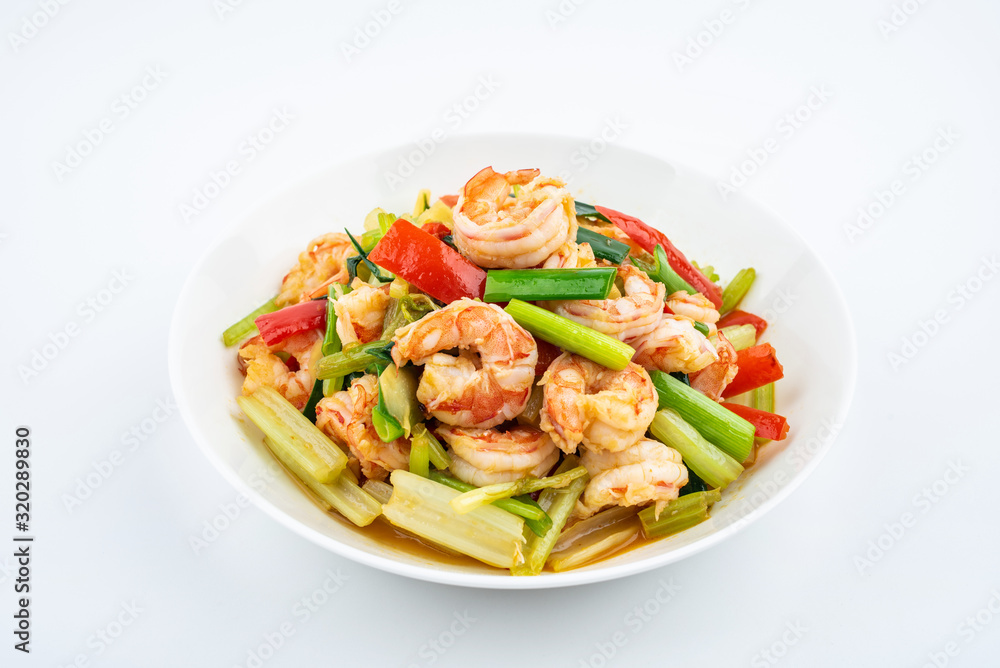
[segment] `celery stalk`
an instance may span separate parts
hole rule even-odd
[[[537,502],[550,518],[553,524],[542,536],[529,536],[524,549],[524,561],[511,569],[512,574],[517,576],[534,575],[541,573],[550,554],[577,502],[589,481],[589,477],[576,479],[565,488],[543,490]],[[579,459],[572,455],[566,457],[555,473],[559,474],[572,469],[579,465]]]
[[[409,470],[410,472],[423,477],[429,477],[429,447],[427,439],[415,439],[411,439],[409,459]]]
[[[419,382],[419,374],[416,367],[409,365],[401,369],[394,364],[389,364],[379,376],[379,386],[385,408],[401,427],[405,436],[410,437],[413,429],[423,418],[419,403],[416,397],[416,393]]]
[[[392,361],[390,354],[393,342],[380,340],[364,344],[357,345],[321,358],[316,366],[316,374],[318,379],[323,380],[340,376],[345,376],[353,372],[365,370],[369,365],[379,362],[388,363]]]
[[[375,499],[381,504],[387,503],[391,497],[393,487],[386,482],[369,479],[362,485],[362,489]]]
[[[521,424],[536,427],[539,425],[540,411],[543,404],[544,396],[544,387],[535,383],[524,409],[515,419]]]
[[[535,492],[544,489],[554,489],[567,487],[572,481],[589,476],[585,467],[578,467],[556,475],[539,479],[530,477],[507,483],[498,483],[481,487],[462,494],[451,501],[452,508],[461,514],[468,513],[483,505],[502,499]]]
[[[451,461],[450,457],[445,449],[438,439],[422,423],[415,425],[412,431],[411,448],[414,441],[426,441],[429,453],[430,463],[434,465],[437,469],[445,470],[451,465]]]
[[[249,337],[257,331],[255,323],[255,319],[261,315],[273,312],[278,309],[275,298],[271,299],[225,330],[222,337],[225,346],[232,346]]]
[[[733,346],[736,351],[746,349],[756,344],[756,328],[750,324],[736,325],[723,328],[719,330]]]
[[[262,386],[251,395],[238,397],[237,402],[249,418],[271,441],[278,448],[287,454],[308,475],[320,482],[329,483],[334,481],[347,464],[347,456],[329,438],[272,388]]]
[[[416,203],[413,210],[412,217],[416,219],[418,217],[425,211],[430,208],[430,200],[431,192],[427,189],[423,189],[418,192]]]
[[[505,310],[520,325],[536,336],[562,348],[585,357],[614,370],[621,370],[627,366],[636,351],[627,344],[569,319],[518,299],[512,299]]]
[[[722,292],[722,305],[720,309],[720,314],[725,314],[737,307],[752,285],[755,279],[755,270],[752,268],[747,268],[739,271],[725,287]]]
[[[494,566],[502,568],[511,568],[520,562],[524,543],[524,521],[519,517],[490,505],[484,506],[461,516],[450,507],[450,500],[461,493],[443,485],[404,470],[396,470],[391,473],[390,480],[393,486],[392,498],[383,507],[383,514],[391,523],[434,543],[439,544]]]
[[[286,450],[275,446],[271,439],[265,438],[265,443],[273,454],[285,467],[323,502],[334,509],[357,526],[367,526],[381,514],[381,504],[376,498],[364,491],[348,473],[350,469],[345,469],[334,482],[328,484],[318,482],[310,476]]]
[[[541,520],[546,516],[544,511],[535,505],[525,503],[522,499],[502,498],[491,504],[528,520]],[[464,493],[478,489],[473,485],[469,484],[441,471],[431,471],[429,477],[433,480],[460,492]]]
[[[637,537],[641,530],[641,524],[636,517],[638,507],[613,507],[577,523],[561,534],[548,560],[554,571],[559,572],[579,567],[596,560],[608,556],[626,545]]]
[[[743,471],[741,464],[726,453],[708,441],[676,412],[668,407],[657,412],[650,426],[650,431],[655,438],[680,452],[685,464],[707,483],[714,487],[723,488],[735,480]]]
[[[744,461],[751,451],[753,444],[754,426],[696,390],[670,375],[654,369],[649,373],[659,396],[659,408],[672,408],[708,440],[739,461]]]
[[[654,506],[649,506],[640,512],[639,516],[645,535],[650,538],[671,535],[687,529],[700,523],[709,518],[708,509],[722,496],[718,490],[707,491],[688,494],[672,501],[665,507],[657,518]]]

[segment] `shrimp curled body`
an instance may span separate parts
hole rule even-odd
[[[382,333],[384,317],[391,301],[388,293],[389,285],[377,289],[355,278],[352,291],[336,300],[333,305],[337,318],[336,329],[343,345],[353,343],[367,343],[377,340]]]
[[[538,265],[569,240],[575,239],[577,227],[573,197],[559,180],[541,176],[537,169],[498,173],[487,166],[470,179],[464,187],[454,209],[454,240],[459,251],[481,267],[525,268]],[[514,185],[521,186],[517,196],[511,197]]]
[[[372,421],[372,411],[378,401],[377,378],[370,374],[354,380],[348,390],[338,392],[319,401],[316,406],[317,426],[336,441],[345,444],[360,464],[366,478],[378,480],[384,480],[389,472],[396,469],[408,469],[409,455],[409,442],[404,437],[386,444],[379,438]]]
[[[300,411],[305,407],[315,382],[315,376],[312,370],[313,364],[321,355],[322,333],[317,329],[294,334],[272,347],[268,347],[259,335],[245,342],[240,348],[238,354],[239,365],[245,374],[242,390],[244,395],[251,395],[259,386],[269,386],[276,390]],[[287,356],[286,362],[276,352]]]
[[[688,472],[683,463],[679,452],[657,441],[644,439],[622,451],[616,452],[584,450],[581,461],[591,475],[582,500],[584,515],[591,515],[607,505],[629,506],[640,505],[653,501],[657,503],[657,514],[667,502],[677,498],[680,490],[688,481]]]
[[[625,295],[616,299],[594,300],[575,300],[548,302],[544,305],[556,313],[615,338],[627,342],[653,331],[662,317],[666,287],[661,283],[653,281],[641,270],[630,264],[624,264],[618,271],[619,277],[624,281]]]
[[[417,398],[435,418],[447,424],[464,427],[491,428],[522,413],[530,395],[538,353],[534,339],[505,312],[497,306],[463,298],[398,330],[394,337],[393,358],[398,367],[409,361],[424,367],[417,391]],[[440,351],[461,348],[461,354],[456,357]]]
[[[654,330],[631,342],[636,351],[631,361],[647,368],[655,368],[668,373],[675,372],[694,373],[716,362],[719,358],[715,348],[709,339],[695,328],[690,318],[670,315],[663,317]]]
[[[549,434],[558,447],[568,454],[575,452],[580,442],[593,449],[615,451],[624,450],[642,438],[653,419],[658,403],[654,386],[646,370],[632,362],[622,371],[614,371],[580,356],[564,352],[548,368],[539,383],[544,387],[544,393],[540,424],[541,429]]]
[[[275,300],[279,308],[322,296],[331,283],[347,283],[349,276],[346,261],[347,255],[354,254],[354,250],[347,235],[342,233],[329,233],[312,240],[307,249],[299,255],[298,262],[283,279],[280,293]]]
[[[443,425],[436,432],[449,445],[452,462],[450,469],[459,479],[478,486],[503,482],[511,482],[528,476],[543,477],[559,459],[559,451],[549,436],[537,429],[526,426],[517,426],[505,431],[494,429],[470,429]]]

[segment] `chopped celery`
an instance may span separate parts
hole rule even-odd
[[[751,397],[750,407],[771,413],[775,413],[775,398],[774,396],[775,386],[774,382],[757,388],[747,393]],[[754,443],[761,444],[770,442],[770,439],[756,437]]]
[[[635,351],[632,347],[625,343],[564,317],[517,299],[512,299],[505,310],[520,325],[536,336],[548,342],[592,360],[614,370],[624,369],[629,363]]]
[[[321,349],[322,356],[330,355],[341,351],[342,344],[336,329],[337,319],[335,304],[338,297],[344,295],[344,286],[334,283],[329,286],[327,298],[327,325]],[[340,390],[343,385],[343,377],[336,377],[322,380],[322,390],[324,396],[330,396],[335,392]]]
[[[403,470],[396,470],[391,473],[390,481],[393,486],[392,498],[383,507],[383,514],[391,523],[434,543],[440,544],[496,567],[511,568],[519,563],[524,543],[524,522],[522,518],[491,505],[483,506],[468,514],[460,515],[451,508],[450,501],[461,493],[444,485]]]
[[[720,279],[719,275],[715,271],[714,267],[710,265],[702,266],[696,262],[692,261],[694,268],[701,272],[706,278],[713,283],[718,283]]]
[[[412,215],[414,219],[418,218],[422,213],[430,208],[430,190],[426,189],[423,189],[418,192],[416,203],[415,203]]]
[[[636,517],[638,507],[619,507],[615,506],[577,523],[562,533],[555,545],[549,558],[549,563],[556,572],[572,569],[609,555],[625,546],[639,535],[642,526]]]
[[[537,503],[527,501],[523,498],[504,498],[491,503],[495,506],[519,516],[528,521],[532,520],[539,521],[545,520],[547,516]],[[447,486],[460,492],[465,493],[478,489],[473,485],[469,484],[441,471],[431,471],[429,477],[434,481]]]
[[[580,244],[587,243],[591,246],[595,258],[607,260],[616,265],[620,265],[628,255],[630,251],[629,245],[584,227],[579,227],[577,232],[576,243]]]
[[[225,346],[231,346],[236,344],[249,337],[257,331],[255,323],[255,319],[260,316],[278,310],[275,297],[259,307],[239,321],[225,330],[222,337]]]
[[[668,407],[657,412],[650,426],[650,431],[655,438],[680,452],[685,465],[711,486],[722,489],[735,480],[743,471],[741,464],[719,448],[709,442],[690,425],[676,412]]]
[[[345,378],[342,376],[338,376],[333,378],[322,380],[323,397],[329,397],[343,389]]]
[[[533,385],[532,390],[524,409],[516,418],[519,424],[537,427],[539,424],[540,411],[544,400],[544,388],[536,383]]]
[[[398,276],[397,275],[390,285],[389,292],[390,298],[398,300],[409,294],[409,285],[405,280]]]
[[[388,214],[385,210],[379,207],[376,207],[365,216],[363,227],[366,232],[381,232],[381,228],[379,222],[379,218],[380,214]]]
[[[719,310],[721,314],[725,314],[737,307],[752,285],[755,279],[755,271],[752,267],[740,270],[726,286],[722,292],[722,304]]]
[[[428,313],[439,308],[429,296],[422,294],[405,294],[391,301],[383,319],[383,326],[382,339],[391,339],[397,330],[402,327],[418,320]]]
[[[657,516],[653,505],[642,510],[639,515],[644,533],[648,538],[661,537],[674,534],[701,523],[709,518],[708,510],[720,497],[720,492],[715,490],[692,493],[682,496],[672,501]]]
[[[378,213],[378,226],[383,236],[397,219],[396,216],[390,213]]]
[[[378,401],[372,412],[372,422],[378,436],[383,442],[390,443],[403,436],[404,432],[403,428],[386,407],[381,382],[378,385]]]
[[[756,328],[750,324],[744,324],[725,327],[719,330],[733,346],[736,351],[746,349],[756,344]]]
[[[775,412],[774,385],[773,382],[757,388],[752,391],[752,400],[751,407],[772,413]]]
[[[528,494],[545,489],[565,488],[574,480],[588,477],[587,470],[582,465],[562,473],[541,479],[528,477],[512,482],[491,484],[462,494],[451,501],[452,507],[461,514],[467,513],[481,506],[503,498],[508,498],[524,494]]]
[[[367,479],[361,488],[381,504],[388,503],[391,497],[392,491],[392,486],[382,481],[378,481],[371,479]]]
[[[333,508],[357,526],[367,526],[381,514],[381,503],[371,495],[358,486],[349,469],[345,469],[332,483],[320,483],[307,474],[299,465],[297,461],[284,450],[274,445],[273,441],[265,437],[265,443],[274,455],[283,465],[324,503]]]
[[[519,576],[540,574],[554,546],[585,488],[589,478],[585,477],[574,480],[567,488],[543,490],[539,497],[538,503],[552,521],[552,526],[542,535],[529,536],[524,549],[524,561],[511,569],[512,574]],[[566,456],[555,473],[559,474],[579,466],[579,460],[575,455]]]
[[[369,365],[380,362],[387,363],[392,361],[390,351],[393,345],[392,341],[381,340],[363,344],[357,345],[321,358],[316,366],[316,372],[317,378],[323,380],[340,376],[345,376],[353,372],[365,370]]]
[[[413,223],[419,226],[429,222],[439,222],[451,228],[453,224],[453,218],[452,209],[439,199],[432,204],[429,208],[416,217]]]
[[[347,457],[329,438],[272,388],[261,386],[251,396],[238,396],[237,401],[243,411],[257,427],[261,429],[274,445],[294,460],[304,473],[323,483],[333,482],[347,464]]]
[[[708,440],[739,461],[744,461],[752,449],[754,430],[753,425],[696,390],[670,375],[657,370],[652,370],[650,376],[659,395],[659,408],[672,408]]]
[[[410,437],[413,428],[422,421],[423,417],[416,395],[419,377],[416,367],[409,365],[400,369],[394,364],[389,364],[381,374],[379,378],[379,386],[382,393],[385,407],[390,415],[394,418],[401,427],[405,436]]]
[[[487,273],[483,302],[509,302],[513,297],[528,301],[551,300],[580,300],[585,299],[602,300],[607,298],[614,283],[618,270],[613,267],[588,267],[582,268],[526,269],[490,269]]]
[[[451,461],[450,457],[445,449],[438,439],[422,423],[413,426],[411,443],[417,440],[426,441],[429,453],[430,463],[434,465],[437,469],[445,470],[451,465]]]
[[[423,477],[429,477],[429,448],[427,439],[417,439],[415,438],[411,440],[409,458],[409,470],[410,472]]]

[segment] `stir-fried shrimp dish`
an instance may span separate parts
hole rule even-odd
[[[769,441],[787,438],[787,420],[775,411],[775,384],[784,374],[772,345],[761,340],[768,322],[738,307],[755,280],[755,269],[741,269],[722,287],[714,267],[693,263],[661,231],[626,213],[576,201],[564,183],[533,168],[499,172],[488,166],[472,176],[456,194],[435,198],[421,190],[413,211],[395,214],[376,207],[365,219],[362,231],[325,232],[312,240],[276,286],[276,296],[223,333],[224,344],[237,347],[237,366],[243,377],[239,408],[264,435],[264,444],[302,489],[330,515],[361,528],[379,520],[399,536],[521,576],[576,569],[695,527],[711,517],[712,508]]]

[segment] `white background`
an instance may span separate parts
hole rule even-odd
[[[12,650],[13,562],[7,547],[0,554],[2,665],[213,666],[255,665],[249,654],[285,623],[292,632],[266,666],[411,665],[903,666],[991,666],[1000,658],[1000,542],[995,476],[1000,460],[995,423],[997,392],[997,220],[1000,7],[987,1],[903,2],[894,27],[889,0],[644,3],[420,2],[368,3],[248,0],[228,11],[209,0],[157,3],[90,0],[67,3],[46,20],[38,2],[8,2],[3,9],[0,261],[4,288],[1,496],[3,526],[12,521],[13,427],[28,424],[33,431],[33,634],[30,657]],[[170,405],[165,342],[174,301],[195,260],[242,212],[323,167],[377,149],[420,141],[440,126],[450,134],[502,130],[576,135],[585,143],[609,127],[624,127],[612,140],[725,179],[771,136],[778,146],[741,189],[791,223],[830,265],[851,305],[861,351],[858,387],[851,417],[824,463],[787,502],[726,543],[666,569],[605,584],[550,591],[477,591],[421,583],[375,571],[320,550],[254,509],[234,507],[235,493],[203,458],[175,412],[157,424],[157,401]],[[179,212],[228,160],[241,160],[240,173],[188,222]],[[264,128],[277,107],[295,117],[251,162],[239,150],[248,135]],[[56,166],[107,117],[113,129],[68,174]],[[324,585],[328,569],[346,581],[307,620],[295,603]],[[867,229],[845,229],[898,178],[901,193]],[[240,510],[230,527],[196,554],[189,542],[227,507]],[[777,125],[809,100],[813,87],[827,94],[789,137]],[[141,85],[147,67],[164,73],[125,116],[116,99]],[[392,17],[358,52],[344,54],[374,13]],[[68,502],[88,473],[111,471],[80,503]],[[456,613],[474,619],[458,638],[449,635]],[[677,590],[668,604],[652,602],[663,582]],[[941,154],[932,148],[940,129],[954,137]],[[691,40],[702,41],[689,63],[677,62]],[[495,91],[473,98],[482,77],[495,82]],[[926,151],[934,161],[924,171],[909,161]],[[117,619],[130,622],[107,646],[96,633],[118,633]],[[124,438],[132,428],[149,431],[138,444]]]

